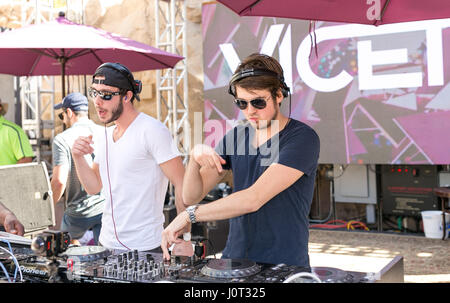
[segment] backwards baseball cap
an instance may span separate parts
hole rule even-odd
[[[89,107],[88,103],[88,99],[82,94],[78,92],[75,92],[70,94],[63,98],[62,102],[54,106],[54,109],[69,108],[73,110],[74,111],[88,111]]]
[[[142,84],[140,80],[135,80],[132,74],[128,68],[123,65],[119,63],[112,63],[108,62],[104,63],[97,68],[92,78],[92,83],[102,84],[119,88],[129,90],[133,92],[135,98],[140,101],[138,94],[142,91]],[[96,79],[97,75],[105,78],[103,79]]]

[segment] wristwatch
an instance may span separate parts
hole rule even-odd
[[[191,223],[195,223],[197,222],[196,219],[195,212],[198,207],[198,205],[192,205],[194,206],[190,206],[186,208],[186,212],[188,213],[189,219]]]

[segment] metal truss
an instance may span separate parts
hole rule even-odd
[[[190,131],[189,118],[188,95],[187,53],[186,30],[186,2],[182,0],[155,0],[155,25],[156,31],[155,40],[157,48],[185,57],[172,69],[157,70],[156,88],[157,106],[157,118],[165,124],[169,128],[180,151],[183,155],[187,155],[190,149]]]
[[[156,70],[156,90],[157,118],[165,124],[169,129],[185,162],[190,149],[190,134],[188,96],[187,53],[186,30],[186,2],[182,0],[155,0],[155,43],[157,48],[185,57],[172,69]],[[170,184],[168,189],[169,201],[167,201],[166,212],[169,213],[175,209],[175,202],[174,186]]]

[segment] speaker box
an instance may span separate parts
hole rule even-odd
[[[4,166],[0,166],[0,200],[6,207],[12,211],[23,225],[25,229],[25,233],[31,233],[37,231],[46,229],[55,224],[54,206],[48,172],[44,162],[38,163],[30,163]]]

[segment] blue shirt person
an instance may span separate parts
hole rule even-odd
[[[280,110],[280,105],[289,94],[289,89],[284,82],[283,71],[279,63],[272,57],[260,54],[252,54],[239,65],[230,81],[229,92],[235,99],[234,101],[246,118],[246,122],[227,133],[215,149],[205,145],[195,145],[190,154],[190,160],[187,167],[183,187],[183,198],[185,204],[191,205],[168,225],[163,233],[162,247],[165,258],[169,258],[167,247],[180,241],[178,237],[181,231],[191,222],[208,221],[230,219],[230,228],[226,246],[223,252],[223,258],[243,258],[262,263],[296,265],[310,271],[308,252],[309,225],[308,217],[313,196],[314,184],[320,149],[320,139],[312,128],[301,122],[286,116]],[[233,171],[233,193],[223,198],[207,204],[197,205],[203,198],[224,176],[227,170]]]

